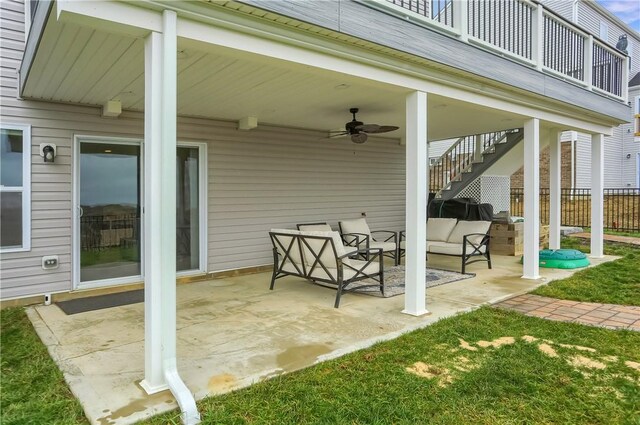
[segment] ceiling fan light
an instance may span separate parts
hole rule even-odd
[[[368,138],[367,134],[365,133],[358,133],[356,134],[352,134],[351,136],[351,140],[353,143],[360,144],[365,143]]]

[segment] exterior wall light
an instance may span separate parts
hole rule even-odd
[[[44,158],[44,162],[47,163],[54,163],[54,161],[56,154],[56,146],[57,145],[53,144],[43,143],[45,144],[40,144],[40,156]]]

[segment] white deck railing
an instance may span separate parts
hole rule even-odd
[[[627,85],[629,57],[581,29],[577,26],[534,1],[526,0],[359,0],[380,10],[393,14],[455,37],[465,42],[499,53],[503,56],[512,59],[591,90],[627,103],[628,99]]]

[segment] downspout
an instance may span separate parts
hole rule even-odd
[[[574,24],[578,25],[579,13],[579,1],[581,0],[573,0],[572,9],[572,20]]]
[[[184,425],[195,425],[200,423],[200,417],[193,395],[182,380],[177,370],[176,347],[176,288],[175,279],[176,273],[175,230],[169,231],[165,229],[175,229],[176,217],[175,198],[176,194],[175,189],[176,162],[175,158],[177,125],[177,15],[175,11],[163,10],[162,57],[162,89],[163,95],[161,111],[162,115],[162,131],[161,140],[163,156],[161,161],[164,172],[161,179],[164,195],[170,198],[168,202],[173,208],[165,208],[161,211],[162,239],[162,245],[174,248],[162,250],[163,262],[162,269],[166,273],[162,278],[162,292],[163,352],[162,365],[164,377],[181,410],[181,419]]]

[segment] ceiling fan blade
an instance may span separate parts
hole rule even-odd
[[[330,139],[343,137],[349,135],[349,132],[345,131],[329,131],[328,134],[327,138],[329,138]]]
[[[355,127],[356,130],[365,132],[370,133],[376,132],[380,127],[379,125],[375,124],[361,124]]]
[[[362,130],[368,133],[376,134],[374,133],[382,133],[394,131],[398,129],[400,127],[394,126],[377,126],[376,124],[377,129],[371,130]]]

